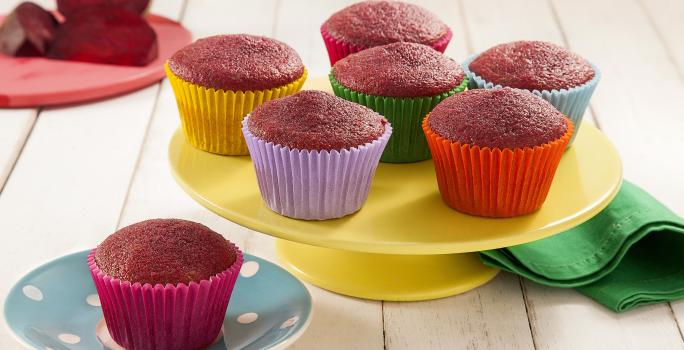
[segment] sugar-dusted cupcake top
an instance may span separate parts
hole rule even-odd
[[[154,219],[141,222],[122,228],[103,241],[96,250],[95,260],[99,269],[110,276],[133,283],[170,284],[197,282],[207,279],[226,270],[235,262],[237,255],[236,249],[223,237],[202,224],[178,219]]]
[[[267,37],[242,34],[233,35],[218,35],[198,40],[176,52],[168,61],[170,70],[183,80],[206,87],[227,90],[240,91],[269,89],[279,87],[290,83],[301,77],[304,71],[304,67],[298,54],[290,47],[284,43]]]
[[[447,92],[461,84],[464,78],[464,71],[457,62],[428,46],[414,43],[399,42],[381,46],[373,47],[348,56],[336,62],[333,68],[333,76],[341,84],[350,89],[370,95],[393,97],[409,97],[432,96]]]
[[[582,85],[593,79],[595,72],[591,65],[587,60],[572,52],[555,44],[539,41],[516,41],[495,46],[485,51],[469,64],[469,69],[487,81],[504,86],[532,90],[541,90],[566,89]]]
[[[567,118],[546,101],[528,91],[508,88],[490,90],[486,89],[477,89],[454,95],[446,99],[436,106],[429,116],[428,124],[430,129],[437,134],[451,141],[475,146],[495,148],[521,148],[538,146],[561,138],[567,131]]]
[[[419,6],[402,2],[380,0],[382,1],[363,1],[347,7],[333,14],[323,25],[323,29],[333,37],[358,46],[371,47],[396,42],[411,42],[432,45],[444,37],[448,31],[448,27],[431,12]]]
[[[248,124],[248,130],[255,136],[265,141],[295,149],[308,150],[341,150],[360,146],[378,139],[385,131],[386,120],[379,114],[368,108],[321,91],[308,90],[299,92],[293,95],[270,101],[256,108],[249,117]]]

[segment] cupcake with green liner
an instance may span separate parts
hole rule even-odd
[[[570,140],[571,144],[578,131],[584,114],[600,78],[601,74],[596,66],[580,56],[564,48],[554,44],[540,41],[516,41],[495,46],[479,54],[473,55],[464,62],[463,67],[470,80],[470,87],[489,89],[508,87],[528,90],[548,101],[562,113],[570,118],[575,126],[575,132]]]
[[[198,40],[176,52],[166,63],[166,71],[175,94],[180,114],[182,127],[188,142],[201,150],[224,155],[247,155],[248,151],[241,130],[241,120],[257,106],[267,101],[295,93],[300,90],[307,76],[307,72],[298,54],[289,46],[279,41],[265,37],[241,34],[219,35]]]
[[[430,158],[430,153],[421,125],[422,119],[442,100],[452,95],[466,90],[468,80],[462,68],[456,61],[425,45],[401,42],[371,48],[348,56],[333,65],[329,78],[335,95],[371,108],[389,120],[393,127],[393,133],[380,160],[384,162],[400,163],[422,161]]]

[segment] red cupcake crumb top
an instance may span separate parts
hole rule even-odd
[[[428,125],[432,131],[450,141],[476,146],[502,149],[507,148],[511,149],[538,146],[559,139],[566,133],[568,125],[565,116],[554,108],[551,104],[530,92],[518,89],[505,88],[492,90],[482,89],[471,90],[449,97],[436,106],[429,116]]]
[[[333,68],[333,76],[342,85],[350,89],[370,95],[394,97],[409,97],[432,96],[447,92],[461,84],[464,78],[464,71],[457,62],[428,46],[414,43],[399,42],[382,46],[378,46],[352,54],[337,62]]]
[[[255,136],[265,141],[294,149],[307,150],[338,150],[361,146],[377,139],[384,133],[387,122],[382,116],[368,108],[321,91],[308,90],[299,92],[293,95],[268,102],[256,108],[249,118],[248,123],[248,130]]]
[[[416,5],[395,1],[363,1],[347,7],[333,14],[323,25],[324,30],[333,37],[358,46],[371,47],[396,42],[411,42],[432,45],[444,37],[448,31],[448,27],[438,18],[426,9]]]
[[[154,219],[137,223],[123,228],[111,235],[98,246],[95,258],[98,269],[113,277],[133,283],[170,284],[197,282],[207,279],[226,270],[235,262],[237,254],[235,248],[223,237],[202,224],[178,219]]]
[[[300,56],[290,47],[279,41],[265,37],[242,34],[234,35],[221,35],[200,39],[176,52],[168,61],[170,70],[183,80],[206,87],[218,89],[239,91],[271,89],[289,84],[302,76],[304,69]]]
[[[538,41],[518,41],[495,46],[485,51],[469,64],[469,69],[487,81],[507,87],[519,88],[530,90],[540,90],[567,89],[584,84],[593,79],[595,74],[594,70],[589,62],[575,53],[554,44]]]

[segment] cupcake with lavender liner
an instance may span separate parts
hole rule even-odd
[[[173,350],[204,349],[216,340],[220,334],[228,303],[243,261],[243,255],[237,247],[212,230],[201,224],[179,219],[156,219],[140,222],[123,228],[108,237],[88,256],[87,260],[99,297],[107,328],[113,340],[122,347],[132,350],[147,350],[160,349]]]
[[[176,52],[166,63],[165,68],[175,95],[180,114],[183,131],[189,143],[202,150],[223,155],[248,155],[247,148],[241,132],[241,120],[256,107],[264,102],[292,94],[300,90],[307,76],[307,72],[298,54],[289,46],[279,41],[265,37],[242,34],[214,36],[198,40]]]
[[[455,210],[472,215],[490,217],[510,217],[528,214],[538,210],[545,200],[553,180],[556,170],[573,131],[573,123],[549,103],[527,91],[518,89],[504,88],[500,89],[476,89],[452,96],[440,103],[422,123],[433,158],[439,190],[444,201]]]
[[[381,155],[392,132],[391,126],[382,116],[368,108],[321,91],[303,91],[296,94],[267,103],[255,109],[243,122],[243,131],[254,165],[262,198],[268,207],[279,214],[296,219],[323,220],[342,217],[358,211],[366,200]]]
[[[481,53],[470,57],[462,64],[469,78],[471,88],[489,89],[507,87],[525,89],[546,100],[571,119],[574,125],[575,133],[571,136],[570,145],[573,142],[593,93],[601,77],[601,73],[596,66],[580,56],[566,49],[551,43],[539,41],[516,41],[495,46]]]
[[[430,46],[439,51],[444,52],[452,37],[452,32],[439,18],[429,11],[417,5],[397,1],[371,0],[353,4],[335,13],[323,23],[320,29],[332,65],[349,54],[372,47],[397,42],[409,42],[418,43]]]
[[[468,80],[459,64],[436,50],[421,44],[399,42],[375,47],[350,55],[339,61],[333,66],[329,78],[335,95],[370,108],[387,118],[393,126],[393,133],[381,158],[383,162],[400,163],[422,161],[431,157],[421,125],[423,119],[441,100],[467,89]]]

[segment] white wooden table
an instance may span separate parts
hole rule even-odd
[[[193,202],[173,181],[167,165],[167,144],[179,121],[171,87],[164,81],[133,93],[104,101],[60,108],[0,110],[0,279],[0,297],[3,301],[10,287],[18,278],[37,265],[67,253],[91,248],[119,227],[147,218],[178,217],[203,222],[252,253],[275,261],[273,239],[221,219]],[[447,54],[459,60],[498,43],[520,39],[540,39],[564,45],[595,62],[604,73],[593,99],[588,117],[594,120],[616,144],[623,158],[626,177],[646,189],[680,215],[684,215],[684,135],[684,0],[428,0],[419,2],[439,15],[455,32]],[[314,319],[308,331],[292,348],[303,349],[683,349],[684,301],[645,307],[618,316],[572,290],[547,288],[503,272],[491,283],[464,294],[435,301],[406,303],[369,301],[343,297],[309,285],[314,301]],[[257,0],[155,0],[152,11],[181,21],[197,38],[219,33],[253,33],[277,38],[295,47],[313,76],[326,75],[330,65],[319,32],[319,25],[333,12],[351,1]],[[20,348],[4,325],[0,329],[0,349]],[[0,14],[11,10],[20,0],[1,0]],[[43,0],[45,6],[53,7],[53,1]]]

